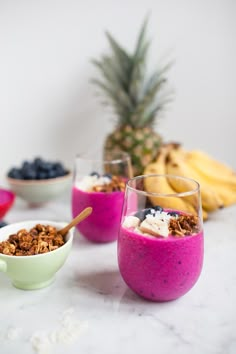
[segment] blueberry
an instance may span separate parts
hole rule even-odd
[[[37,176],[36,171],[31,168],[28,169],[23,171],[22,172],[23,179],[28,180],[33,180],[37,178]]]
[[[163,212],[163,208],[160,206],[155,206],[152,208],[156,210],[154,211],[159,211],[160,213]]]
[[[39,164],[44,160],[42,158],[38,156],[39,157],[35,157],[33,161],[33,162],[35,165]]]
[[[57,162],[53,163],[53,168],[58,169],[63,169],[63,167],[61,163],[60,162]]]
[[[98,179],[100,177],[99,173],[98,173],[94,171],[90,173],[90,176],[96,176]]]
[[[26,162],[23,163],[23,167],[21,168],[21,172],[23,179],[36,179],[36,172],[35,168],[33,164],[26,161]]]
[[[8,177],[16,179],[22,179],[22,175],[21,170],[16,168],[12,168],[8,173]]]
[[[41,165],[41,170],[45,171],[46,172],[50,171],[50,169],[51,171],[53,167],[53,163],[47,162],[43,162]]]
[[[111,179],[112,179],[112,174],[108,173],[104,174],[103,173],[103,177],[105,177]]]
[[[6,222],[2,221],[0,221],[0,228],[6,226],[8,224]]]
[[[24,161],[22,165],[22,169],[21,167],[22,170],[27,169],[31,167],[31,163],[27,161]]]
[[[41,173],[40,171],[37,175],[37,179],[38,179],[42,180],[47,178],[47,176],[46,172],[41,171]]]
[[[145,214],[143,210],[137,212],[133,215],[140,219],[141,223],[145,218]]]
[[[167,212],[167,216],[168,215],[172,217],[177,217],[179,214],[176,212],[170,211],[172,212]]]
[[[56,178],[57,176],[56,171],[52,169],[47,172],[47,177],[48,179],[52,178]]]
[[[45,161],[42,160],[40,164],[38,164],[38,170],[43,171],[45,171],[47,168]]]
[[[43,162],[43,161],[40,157],[36,157],[33,162],[34,165],[36,169],[41,167],[41,166]]]
[[[135,213],[134,216],[138,217],[142,222],[146,217],[148,215],[153,215],[154,209],[152,208],[146,208],[148,209],[141,210]]]
[[[144,213],[145,219],[147,215],[151,215],[152,214],[153,216],[153,211],[152,213],[153,208],[148,208],[144,210]]]
[[[58,177],[63,176],[67,173],[66,172],[64,168],[60,162],[55,163],[53,165],[53,169],[56,173],[57,178]]]

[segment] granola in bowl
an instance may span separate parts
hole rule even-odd
[[[62,246],[65,242],[63,238],[60,234],[55,227],[48,225],[37,224],[28,231],[25,229],[21,229],[17,232],[10,235],[7,240],[0,242],[0,253],[7,255],[16,256],[28,256],[40,254],[50,252]]]

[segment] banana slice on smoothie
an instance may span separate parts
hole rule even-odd
[[[169,233],[168,223],[166,220],[162,219],[152,216],[148,217],[140,224],[140,229],[143,233],[147,233],[151,235],[156,236],[168,237]]]
[[[140,219],[138,217],[130,215],[126,217],[123,223],[123,227],[130,228],[134,228],[138,227],[140,223]]]

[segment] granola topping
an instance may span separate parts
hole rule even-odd
[[[25,229],[21,229],[16,233],[9,236],[7,240],[0,242],[0,253],[7,255],[20,256],[27,256],[41,254],[50,252],[62,246],[65,242],[63,238],[54,226],[38,224],[32,228],[28,231]]]
[[[174,236],[178,236],[181,237],[198,233],[199,231],[199,220],[197,216],[193,215],[178,215],[180,216],[176,219],[170,219],[169,228],[170,234]]]
[[[100,176],[97,174],[91,174],[93,175],[86,176],[80,181],[76,184],[77,188],[84,191],[91,192],[101,192],[108,193],[118,191],[124,191],[125,189],[125,181],[123,177],[112,175],[106,175]]]

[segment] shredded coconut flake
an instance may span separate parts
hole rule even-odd
[[[48,337],[45,333],[41,332],[35,332],[31,338],[31,341],[32,347],[36,353],[41,354],[51,354],[52,352],[52,346]]]
[[[16,327],[9,327],[7,332],[6,334],[6,338],[10,340],[16,340],[20,338],[20,335],[22,331],[22,328]]]
[[[97,178],[97,176],[87,176],[85,177],[76,183],[76,187],[81,190],[86,191],[92,190],[92,188],[96,182]]]
[[[86,191],[90,191],[96,186],[100,186],[107,185],[111,183],[111,178],[110,178],[106,176],[101,176],[99,177],[95,175],[93,176],[86,176],[76,183],[76,187],[81,190]]]
[[[169,221],[171,217],[172,216],[167,213],[168,212],[161,211],[163,212],[157,211],[156,212],[153,208],[152,210],[155,211],[150,213],[152,214],[149,214],[145,217],[148,218],[155,218],[153,217],[160,219],[160,220],[162,219],[168,221]]]
[[[32,346],[36,353],[41,354],[50,354],[54,344],[69,344],[76,341],[82,333],[82,332],[88,328],[87,322],[83,322],[75,320],[72,316],[74,312],[74,308],[70,308],[63,312],[58,328],[55,329],[47,333],[39,332],[34,333],[31,339]]]
[[[75,342],[88,327],[88,323],[86,322],[76,320],[76,318],[73,318],[74,308],[69,308],[63,312],[56,328],[50,331],[37,331],[33,332],[29,340],[30,343],[35,353],[40,354],[54,354],[55,345],[60,344],[69,344]],[[10,326],[5,334],[5,338],[9,340],[19,340],[22,335],[22,328]]]

